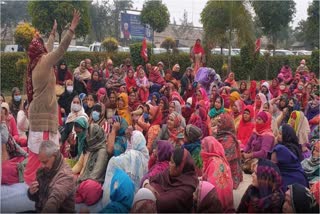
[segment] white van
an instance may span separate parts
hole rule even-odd
[[[4,51],[5,52],[19,52],[24,51],[23,47],[22,47],[19,45],[6,45]]]
[[[89,46],[89,51],[92,52],[101,52],[102,51],[101,48],[101,43],[99,42],[95,42]]]
[[[78,51],[88,52],[90,51],[89,47],[83,46],[77,46],[69,45],[68,50],[67,48],[67,52]],[[54,44],[53,50],[57,49],[59,45],[58,41],[57,43],[56,41]]]
[[[215,48],[211,50],[211,52],[212,54],[221,55],[221,48]],[[229,49],[224,49],[226,48],[222,49],[222,55],[226,55],[225,56],[229,55]],[[237,53],[231,49],[231,56],[233,56],[237,55]]]
[[[278,50],[275,50],[274,55],[277,56],[288,56],[293,55],[295,54],[291,51],[287,50],[276,49]]]

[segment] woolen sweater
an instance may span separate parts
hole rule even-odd
[[[55,90],[56,79],[53,67],[65,53],[73,37],[73,33],[69,29],[61,41],[59,46],[56,50],[52,51],[53,48],[54,36],[51,34],[48,41],[47,46],[48,53],[43,55],[39,60],[37,64],[32,72],[33,94],[33,99],[29,107],[29,114],[30,130],[39,132],[44,131],[49,131],[57,134],[58,126],[58,107]]]

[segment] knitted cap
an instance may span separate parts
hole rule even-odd
[[[191,124],[187,125],[185,130],[185,134],[190,141],[193,142],[201,138],[202,134],[202,130],[196,126],[195,126]]]

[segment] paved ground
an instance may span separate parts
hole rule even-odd
[[[234,202],[234,206],[236,210],[238,206],[244,193],[249,185],[251,184],[252,180],[252,179],[251,175],[245,174],[243,174],[243,181],[242,181],[237,189],[238,190],[233,190]]]

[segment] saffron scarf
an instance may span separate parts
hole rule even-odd
[[[124,102],[124,106],[121,108],[118,107],[117,110],[118,115],[125,119],[129,126],[132,124],[131,117],[131,115],[129,111],[128,100],[128,95],[125,93],[120,93],[118,97],[118,99],[120,99]]]

